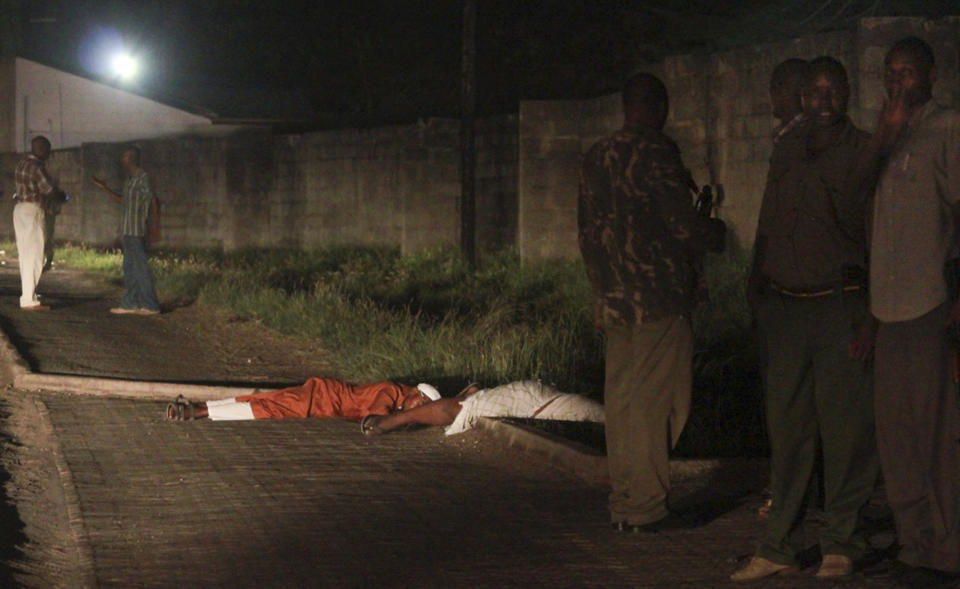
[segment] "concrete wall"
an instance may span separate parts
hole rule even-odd
[[[189,133],[212,127],[210,120],[119,89],[17,57],[0,66],[0,151],[26,151],[31,137],[40,134],[47,136],[55,149],[75,147],[85,142],[112,142]],[[13,118],[9,121],[3,114],[7,95],[12,94]]]
[[[942,103],[960,107],[960,75],[957,70],[960,41],[960,17],[949,17],[935,22],[910,18],[864,18],[856,32],[817,35],[780,43],[767,44],[709,56],[673,56],[648,70],[664,79],[671,97],[671,111],[665,131],[679,143],[686,164],[699,184],[723,184],[726,200],[718,211],[742,243],[752,244],[772,145],[770,138],[775,125],[768,99],[769,76],[775,64],[790,57],[810,58],[828,53],[846,65],[851,83],[850,115],[856,124],[871,131],[883,100],[882,78],[884,53],[895,40],[913,34],[925,38],[934,46],[940,74],[934,97]],[[518,245],[523,258],[579,256],[576,237],[576,201],[579,165],[583,154],[599,139],[622,125],[620,94],[583,101],[522,102],[520,110],[520,164]]]
[[[193,136],[140,141],[144,165],[163,204],[161,245],[195,247],[289,246],[307,248],[336,244],[379,244],[400,246],[406,253],[430,246],[459,243],[459,148],[458,122],[433,118],[414,125],[281,136],[252,132],[224,137]],[[58,239],[105,245],[115,241],[120,208],[89,183],[94,174],[118,189],[123,184],[117,163],[122,143],[85,143],[81,148],[54,151],[47,168],[74,197],[63,209],[55,228]],[[481,247],[498,248],[515,244],[517,168],[517,117],[507,116],[477,122],[478,161],[477,180],[478,240]],[[9,195],[13,193],[12,174],[18,154],[0,155],[3,186]],[[11,201],[0,198],[0,237],[12,238]]]

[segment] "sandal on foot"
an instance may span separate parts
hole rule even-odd
[[[195,410],[193,404],[182,395],[179,395],[174,402],[167,404],[166,414],[167,420],[178,421],[183,421],[195,419]]]
[[[379,421],[384,417],[381,415],[370,414],[363,418],[360,424],[362,435],[380,435],[385,433],[378,425]]]

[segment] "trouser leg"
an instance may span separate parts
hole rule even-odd
[[[949,348],[944,327],[949,307],[945,304],[920,318],[902,322],[882,323],[878,331],[875,361],[875,395],[878,445],[888,499],[895,516],[901,550],[899,559],[907,564],[960,572],[960,415],[956,385],[952,381],[949,369]]]
[[[866,317],[866,297],[856,294],[826,299],[819,311],[819,320],[810,322],[818,326],[813,360],[816,403],[823,457],[824,513],[826,524],[820,531],[821,551],[825,554],[841,554],[855,560],[861,557],[868,546],[860,526],[860,516],[874,489],[879,470],[875,439],[871,366],[849,358],[848,345]]]
[[[13,216],[15,233],[18,251],[19,269],[21,280],[21,288],[20,307],[34,306],[39,304],[36,294],[36,287],[42,274],[43,266],[44,240],[44,211],[38,204],[30,202],[22,202],[15,205]]]
[[[215,421],[251,420],[255,419],[250,403],[241,402],[237,402],[235,398],[207,402],[208,419]]]
[[[606,329],[608,337],[605,392],[607,447],[611,481],[610,508],[612,520],[640,525],[659,520],[667,515],[667,496],[669,492],[669,449],[679,436],[689,413],[692,378],[692,334],[687,318],[677,316],[652,323],[626,327],[610,326]]]
[[[144,238],[136,236],[123,236],[124,256],[123,262],[126,291],[121,303],[124,308],[142,308],[155,311],[160,309],[155,291],[147,257]]]
[[[814,468],[818,436],[813,393],[812,363],[807,337],[807,318],[801,315],[802,304],[781,296],[772,296],[762,304],[758,318],[761,323],[767,345],[766,406],[768,434],[771,447],[771,489],[772,507],[757,555],[782,564],[796,565],[796,555],[802,548],[802,518],[808,499],[809,482]]]

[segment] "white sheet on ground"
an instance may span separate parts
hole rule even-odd
[[[479,417],[504,417],[550,419],[555,420],[604,422],[604,409],[602,405],[580,395],[563,393],[554,388],[537,381],[529,380],[509,383],[498,387],[482,390],[460,402],[461,410],[455,419],[445,430],[445,435],[454,435],[471,429]]]

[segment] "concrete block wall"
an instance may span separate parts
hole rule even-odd
[[[399,246],[404,252],[459,243],[459,128],[456,120],[432,119],[411,125],[362,130],[343,130],[301,135],[275,136],[257,131],[227,136],[190,136],[139,141],[144,167],[150,175],[155,192],[163,204],[161,245],[172,247],[206,247],[283,246],[308,248],[336,244],[373,244]],[[85,143],[81,148],[54,151],[47,169],[74,198],[62,211],[55,236],[59,239],[102,245],[115,243],[121,208],[92,185],[90,178],[98,175],[119,191],[124,182],[117,162],[124,143]],[[482,248],[494,249],[514,245],[516,232],[517,148],[517,116],[506,116],[477,121],[478,244]],[[8,153],[0,155],[3,185],[8,197],[13,191],[13,171],[21,155]],[[12,239],[11,202],[1,202],[0,207],[0,236]]]
[[[891,44],[906,35],[918,35],[928,40],[935,49],[940,75],[934,97],[941,103],[960,107],[960,16],[933,21],[915,18],[864,18],[856,31],[814,35],[785,42],[760,45],[719,54],[672,56],[647,69],[665,81],[672,101],[666,132],[676,140],[697,184],[723,184],[726,199],[718,211],[741,243],[749,246],[753,240],[772,146],[771,135],[777,122],[772,116],[768,93],[769,76],[776,64],[789,57],[811,58],[828,54],[840,60],[847,68],[851,86],[850,115],[855,124],[872,131],[883,100],[882,76],[884,55]],[[525,258],[577,256],[576,205],[580,160],[592,144],[623,125],[620,94],[590,100],[521,102],[520,110],[520,151],[518,248]]]

